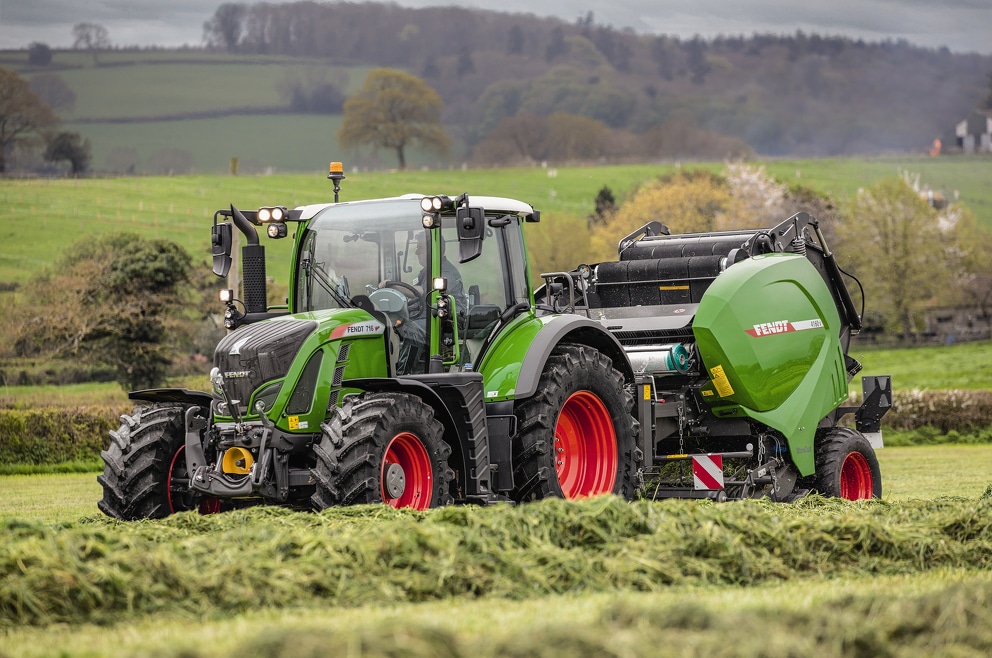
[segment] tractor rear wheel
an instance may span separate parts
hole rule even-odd
[[[205,497],[189,488],[190,477],[186,468],[184,416],[187,406],[172,404],[156,404],[148,407],[137,407],[130,416],[123,416],[120,428],[111,434],[111,445],[100,454],[105,464],[104,473],[96,478],[103,488],[103,498],[98,503],[99,509],[110,517],[125,520],[134,520],[146,518],[161,518],[177,512],[198,509],[202,514],[220,511],[219,499]]]
[[[416,396],[400,393],[373,393],[351,399],[335,410],[332,418],[322,424],[322,437],[314,447],[316,464],[312,471],[316,486],[311,502],[317,511],[332,506],[377,503],[423,510],[451,503],[450,484],[455,475],[446,462],[452,450],[443,438],[443,425],[434,418],[433,409]]]
[[[824,495],[852,500],[875,498],[881,498],[882,488],[880,468],[874,450],[866,438],[854,429],[843,427],[834,427],[818,431],[816,439],[816,463],[815,490]]]
[[[516,412],[520,428],[514,442],[514,473],[516,486],[513,497],[519,501],[556,497],[571,499],[613,493],[632,500],[637,486],[637,466],[642,457],[636,447],[636,422],[631,414],[633,402],[624,385],[624,379],[604,354],[588,346],[564,344],[555,348],[544,367],[536,395],[519,405]]]

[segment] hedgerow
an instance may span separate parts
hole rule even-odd
[[[118,428],[120,415],[131,408],[94,407],[70,409],[53,407],[28,410],[0,409],[0,473],[24,472],[24,467],[53,467],[46,470],[58,470],[59,465],[76,464],[62,468],[80,469],[80,464],[89,464],[93,468],[99,468],[99,453],[107,444],[109,430]],[[992,443],[992,390],[960,390],[930,391],[914,390],[894,392],[893,406],[883,419],[883,433],[887,445],[918,445],[948,443]]]

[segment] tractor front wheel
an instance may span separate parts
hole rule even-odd
[[[317,487],[310,501],[317,511],[332,506],[374,503],[384,503],[393,507],[424,510],[452,503],[450,487],[454,474],[447,461],[452,449],[443,439],[443,426],[434,417],[433,409],[415,396],[401,393],[380,394],[376,393],[349,399],[343,406],[336,409],[331,419],[322,424],[322,437],[314,447],[316,466],[311,470]]]
[[[816,439],[816,463],[815,490],[826,496],[843,498],[850,500],[881,498],[882,488],[880,468],[874,450],[866,438],[854,429],[843,427],[835,427],[818,431]]]
[[[635,443],[635,420],[631,414],[632,400],[625,388],[623,378],[604,354],[588,346],[565,344],[556,347],[545,365],[535,396],[523,402],[516,410],[520,429],[514,442],[515,498],[519,501],[555,497],[573,499],[613,493],[632,500],[636,489],[637,464],[641,457]]]
[[[190,478],[186,465],[184,415],[187,406],[172,404],[156,404],[148,407],[139,407],[129,416],[122,417],[120,429],[111,433],[111,445],[100,454],[105,463],[104,473],[96,478],[103,488],[103,497],[98,503],[99,509],[110,517],[125,520],[134,520],[146,518],[161,518],[177,512],[197,509],[202,513],[220,512],[220,500],[208,498],[189,488]]]

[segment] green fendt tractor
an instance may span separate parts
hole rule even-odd
[[[425,195],[338,203],[341,168],[332,166],[336,202],[316,205],[217,211],[212,231],[215,274],[226,277],[232,264],[233,226],[243,234],[241,300],[225,290],[227,335],[216,346],[210,392],[158,388],[129,394],[142,405],[123,419],[104,455],[102,512],[120,519],[159,517],[183,510],[215,511],[262,502],[308,508],[369,503],[424,509],[452,503],[489,503],[612,493],[622,496],[793,499],[810,491],[853,499],[881,496],[882,484],[874,449],[881,447],[880,419],[892,402],[889,377],[863,377],[864,403],[846,408],[849,381],[861,366],[846,353],[861,318],[815,219],[801,212],[771,229],[671,236],[662,223],[652,221],[620,242],[618,260],[542,275],[545,284],[533,290],[522,226],[540,217],[528,203],[496,197]],[[286,237],[293,226],[293,241],[288,307],[267,309],[265,255],[255,227],[274,239]],[[854,414],[853,428],[837,424],[846,414]]]

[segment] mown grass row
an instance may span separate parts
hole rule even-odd
[[[992,649],[992,626],[987,615],[992,603],[992,582],[986,580],[949,585],[937,591],[906,598],[866,590],[862,595],[836,597],[815,608],[788,601],[775,608],[721,608],[688,600],[673,602],[638,597],[618,598],[604,606],[592,624],[577,625],[549,610],[544,621],[511,630],[495,628],[481,637],[460,638],[458,634],[433,624],[394,619],[336,633],[316,626],[272,629],[241,642],[228,656],[257,655],[269,657],[315,658],[332,655],[382,658],[399,656],[460,658],[568,656],[574,658],[613,656],[635,657],[802,656],[856,656],[987,655]],[[184,649],[182,655],[187,658],[214,656],[208,649]]]
[[[161,521],[119,524],[95,517],[54,526],[25,520],[0,521],[0,626],[122,622],[142,615],[163,613],[236,614],[256,608],[310,605],[319,602],[343,607],[485,597],[523,599],[554,594],[663,590],[673,585],[754,585],[822,576],[848,578],[917,573],[937,568],[984,569],[992,566],[992,496],[979,499],[851,503],[812,497],[791,505],[752,502],[724,505],[689,501],[628,503],[609,497],[579,502],[553,500],[518,507],[448,508],[427,513],[397,511],[381,506],[348,508],[310,515],[277,508],[256,508],[212,516],[182,514]]]

